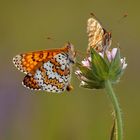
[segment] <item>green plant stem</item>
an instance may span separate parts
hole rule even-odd
[[[123,128],[122,121],[121,110],[119,106],[119,103],[115,94],[113,90],[111,82],[108,80],[105,82],[105,87],[108,94],[110,98],[114,108],[115,113],[116,125],[116,140],[122,140],[123,138]]]

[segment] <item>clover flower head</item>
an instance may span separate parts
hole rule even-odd
[[[87,88],[94,89],[94,88],[97,89],[104,88],[106,79],[107,80],[109,80],[113,83],[117,83],[127,66],[126,59],[125,57],[123,58],[120,57],[120,50],[117,48],[112,48],[114,49],[107,50],[103,52],[97,52],[93,49],[91,49],[91,52],[90,57],[86,58],[80,63],[78,63],[76,64],[78,69],[75,73],[80,81],[80,86]]]
[[[90,67],[91,57],[87,57],[89,58],[83,60],[82,62],[83,66]]]
[[[111,60],[112,62],[115,58],[118,50],[118,48],[113,48],[113,49],[109,51],[109,50],[106,51],[106,55],[108,59],[108,60],[111,64]],[[127,65],[126,61],[125,63],[126,59],[125,57],[121,58],[120,57],[120,61],[122,69],[122,70],[126,69]]]

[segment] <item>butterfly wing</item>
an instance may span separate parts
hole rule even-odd
[[[40,88],[37,82],[32,75],[27,74],[24,78],[22,83],[23,85],[24,86],[30,89],[39,90],[40,90]]]
[[[61,92],[65,90],[71,90],[72,88],[70,85],[70,79],[72,63],[74,63],[75,59],[75,53],[73,45],[69,43],[67,43],[63,48],[57,49],[47,50],[43,51],[39,51],[28,53],[18,55],[13,58],[13,62],[16,67],[21,71],[27,74],[24,78],[23,82],[22,82],[25,87],[36,90],[44,90],[50,92]]]
[[[62,52],[57,54],[56,55],[46,62],[43,62],[41,66],[35,71],[34,75],[30,76],[28,76],[26,75],[23,81],[23,85],[28,88],[33,89],[43,90],[49,92],[55,92],[59,93],[66,90],[69,86],[70,85],[71,65],[72,67],[71,62],[67,53]]]
[[[13,58],[13,62],[14,64],[20,71],[26,73],[24,74],[31,73],[33,74],[37,68],[41,66],[43,61],[44,62],[45,62],[52,58],[57,54],[63,51],[66,51],[66,49],[64,48],[60,49],[55,49],[49,50],[39,51],[33,52],[22,54],[17,55]]]
[[[104,50],[111,45],[111,33],[106,31],[101,25],[95,18],[89,18],[87,22],[87,30],[89,42],[87,52],[91,51],[90,50],[90,48],[94,48],[96,51],[100,52]]]

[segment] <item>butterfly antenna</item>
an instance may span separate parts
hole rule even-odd
[[[125,19],[128,17],[128,13],[126,13],[128,12],[124,13],[120,19],[116,21],[118,22],[115,23],[115,28],[114,28],[115,30],[117,24],[118,25],[123,22],[121,21],[125,21],[123,20]],[[114,41],[116,42],[112,41],[118,46],[116,47],[120,48],[120,46],[119,42]],[[112,34],[112,29],[108,32],[111,32]],[[114,26],[114,25],[113,24],[113,26]]]
[[[115,22],[113,26],[115,25],[115,28],[117,24],[118,25],[123,22],[121,21],[125,21],[123,20],[125,19],[128,17],[128,13],[127,12],[123,14],[121,18],[116,21],[118,22]],[[112,32],[112,30],[109,31]]]
[[[95,20],[99,21],[99,22],[102,26],[102,21],[101,23],[100,19],[98,19],[96,15],[92,12],[90,14],[91,17],[97,19]]]
[[[126,19],[127,16],[128,18],[128,13],[124,13],[122,17],[118,20],[118,23],[120,23],[125,19]]]
[[[91,17],[97,18],[96,17],[96,15],[92,12],[90,13]]]

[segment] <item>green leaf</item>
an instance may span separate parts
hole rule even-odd
[[[113,81],[117,80],[120,76],[122,72],[121,61],[120,62],[121,59],[120,54],[120,50],[118,49],[115,57],[112,61],[109,68],[110,69],[109,74],[109,76],[110,80],[114,80]]]
[[[85,83],[85,85],[81,85],[81,87],[92,89],[103,89],[105,86],[104,82],[98,82],[88,81],[84,81]]]
[[[77,62],[76,65],[80,70],[81,71],[83,76],[90,80],[97,81],[98,79],[97,80],[96,76],[91,69],[88,68]]]
[[[109,67],[105,60],[93,49],[91,49],[91,53],[92,67],[93,73],[95,73],[95,74],[99,79],[100,80],[106,80],[108,78],[109,68]]]

